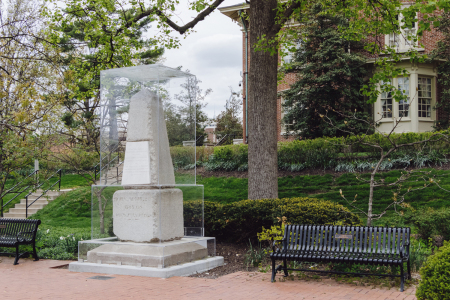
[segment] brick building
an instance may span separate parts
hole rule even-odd
[[[441,61],[433,61],[426,63],[414,64],[406,57],[396,65],[405,68],[410,76],[393,78],[392,85],[400,87],[409,96],[409,100],[404,103],[394,101],[389,93],[381,93],[377,102],[373,106],[374,118],[380,123],[379,130],[383,132],[388,132],[392,130],[396,118],[402,118],[395,130],[397,132],[418,132],[431,131],[438,114],[433,108],[439,100],[439,92],[437,67]],[[406,39],[405,36],[417,34],[417,22],[413,28],[402,30],[402,35],[391,34],[379,37],[382,44],[395,47],[398,53],[406,52],[413,47],[417,49],[420,54],[429,54],[436,46],[437,41],[442,38],[441,33],[434,29],[424,32],[418,43],[414,44]],[[246,82],[250,56],[249,32],[250,28],[241,20],[240,13],[249,10],[249,3],[242,4],[219,8],[220,12],[239,24],[243,33],[243,92],[243,113],[244,141],[249,132],[246,132],[247,125],[246,86]],[[277,100],[277,123],[278,141],[294,140],[294,136],[285,130],[286,127],[282,124],[283,114],[282,104],[283,100],[280,96]],[[277,91],[281,92],[290,88],[291,84],[296,81],[296,74],[287,74],[282,82],[278,84]],[[373,68],[374,58],[367,58],[367,68]],[[289,55],[283,59],[279,58],[280,65],[290,60],[293,56]],[[402,17],[401,12],[398,17],[401,23]],[[409,5],[406,1],[404,6]]]

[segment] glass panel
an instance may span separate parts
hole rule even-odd
[[[101,71],[101,104],[99,111],[101,123],[100,134],[100,146],[101,160],[99,166],[100,180],[99,185],[121,185],[127,150],[127,138],[131,126],[139,136],[140,127],[147,136],[146,141],[160,145],[168,144],[169,150],[164,146],[154,148],[155,152],[148,164],[152,165],[157,184],[173,184],[172,180],[159,176],[159,169],[167,169],[166,163],[175,169],[175,183],[186,184],[196,184],[196,146],[199,141],[205,139],[196,135],[201,133],[196,122],[197,108],[200,103],[197,77],[189,73],[155,64]],[[133,148],[128,156],[133,156],[132,152],[140,150]],[[145,113],[148,121],[141,121]],[[134,117],[130,118],[130,110],[133,111]],[[137,160],[136,164],[145,163]]]
[[[118,237],[124,240],[128,240],[144,242],[158,242],[172,239],[173,230],[178,225],[177,231],[181,237],[196,236],[204,236],[204,187],[200,185],[177,185],[170,187],[164,186],[148,188],[150,186],[105,186],[93,185],[92,189],[91,212],[91,239],[97,239],[113,237]],[[126,229],[149,232],[142,241],[125,231],[125,237],[121,236]]]

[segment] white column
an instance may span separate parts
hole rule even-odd
[[[410,107],[411,129],[414,132],[419,132],[419,127],[418,108],[418,94],[416,90],[416,89],[418,85],[418,75],[416,70],[412,70],[410,76],[410,103],[411,101]]]

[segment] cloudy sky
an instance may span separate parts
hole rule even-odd
[[[163,64],[172,67],[182,66],[184,70],[189,69],[192,74],[196,75],[198,79],[202,81],[201,87],[204,91],[210,87],[213,91],[206,99],[208,104],[205,110],[209,117],[217,116],[224,108],[226,101],[230,96],[230,92],[229,85],[236,92],[240,91],[239,82],[242,80],[240,74],[242,70],[242,33],[238,24],[216,10],[203,21],[197,24],[195,28],[196,32],[191,34],[185,39],[181,39],[182,46],[178,49],[166,50],[164,55],[165,59]],[[190,21],[195,15],[189,12],[186,6],[180,5],[180,10],[178,13],[178,24],[184,24]],[[238,4],[244,2],[243,0],[228,0],[220,7]]]

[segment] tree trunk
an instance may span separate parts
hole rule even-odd
[[[374,188],[375,180],[375,172],[376,171],[372,172],[370,179],[369,200],[368,205],[368,211],[367,226],[372,226],[373,209],[372,211],[373,205]]]
[[[250,50],[249,86],[248,105],[249,112],[248,117],[249,136],[248,141],[248,164],[249,168],[248,177],[248,199],[265,199],[278,197],[278,175],[277,152],[277,71],[278,57],[277,53],[271,55],[269,51],[254,51],[254,46],[263,36],[268,39],[272,39],[276,35],[270,32],[275,22],[276,14],[277,0],[252,0],[250,8]]]

